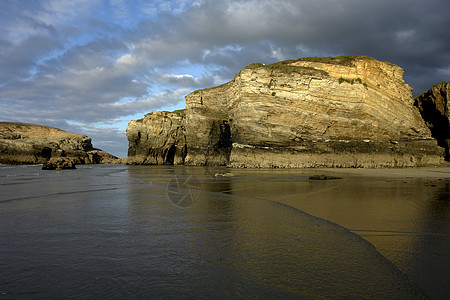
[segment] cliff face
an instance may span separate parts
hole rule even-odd
[[[178,149],[183,147],[185,157],[175,162],[190,165],[226,165],[237,167],[361,167],[413,166],[440,163],[442,151],[437,145],[419,113],[414,107],[410,87],[403,82],[403,70],[398,66],[366,57],[346,56],[333,58],[312,58],[281,62],[267,66],[260,64],[253,64],[240,71],[231,82],[217,87],[196,91],[186,96],[186,117],[180,121],[178,136],[184,136],[183,146],[171,138],[173,134],[166,135],[165,123],[152,119],[152,130],[135,127],[135,121],[131,122],[127,131],[131,149],[142,148],[141,153],[158,149],[147,143],[142,143],[142,133],[146,132],[146,140],[158,141],[158,145],[172,143]],[[133,149],[129,154],[130,159],[135,156]],[[129,139],[140,135],[141,139]],[[141,124],[145,127],[146,116]]]
[[[60,157],[66,157],[71,159],[76,163],[80,164],[97,163],[113,163],[118,158],[106,152],[98,149],[93,148],[90,138],[84,135],[70,133],[53,127],[24,123],[4,122],[0,122],[0,163],[9,164],[21,164],[44,163],[51,158]]]
[[[449,108],[450,92],[450,82],[440,82],[424,93],[415,98],[414,106],[418,107],[421,114],[427,125],[430,129],[433,136],[437,140],[439,145],[445,149],[445,156],[446,160],[450,160],[450,155],[449,151],[450,145],[450,124],[449,120],[450,116]]]
[[[143,119],[131,121],[127,128],[127,136],[129,141],[128,158],[128,162],[134,164],[152,164],[156,165],[173,164],[183,164],[186,156],[185,121],[185,112],[184,110],[173,112],[154,112],[146,115]]]

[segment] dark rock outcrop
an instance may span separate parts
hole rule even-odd
[[[427,125],[430,129],[433,136],[438,142],[439,145],[445,149],[445,159],[450,161],[450,155],[449,151],[450,145],[450,125],[449,121],[450,115],[449,109],[450,91],[450,82],[445,82],[443,81],[433,86],[432,88],[416,97],[414,105],[419,108],[421,114]]]
[[[43,164],[42,170],[57,170],[72,169],[76,169],[75,163],[74,160],[66,157],[59,157],[55,158],[51,158]]]
[[[321,175],[315,175],[309,176],[309,178],[307,179],[312,180],[323,181],[330,180],[343,179],[340,177],[325,175],[319,174]]]
[[[414,107],[411,89],[403,80],[403,70],[398,66],[366,57],[356,56],[310,58],[282,62],[266,66],[262,64],[252,64],[240,71],[231,82],[215,87],[196,91],[186,96],[186,109],[178,112],[155,112],[146,115],[144,119],[130,122],[127,129],[129,144],[129,163],[204,165],[224,165],[235,167],[407,167],[426,165],[436,165],[442,163],[443,150],[437,144],[419,113]]]
[[[52,127],[25,123],[9,122],[0,122],[0,163],[7,164],[37,164],[44,163],[51,159],[60,157],[69,158],[76,164],[115,163],[121,163],[118,158],[102,150],[93,147],[90,138],[84,135],[71,133]]]

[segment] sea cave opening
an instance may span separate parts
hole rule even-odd
[[[165,161],[166,166],[167,165],[173,165],[174,163],[176,150],[176,146],[174,145],[173,145],[168,149]]]

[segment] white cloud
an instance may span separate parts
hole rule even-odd
[[[124,20],[122,21],[128,22],[128,20],[126,20],[130,17],[130,13],[128,5],[126,0],[110,0],[110,5],[111,5],[113,9],[114,17],[117,19]]]
[[[143,1],[140,5],[139,9],[149,16],[154,17],[161,13],[170,13],[175,15],[180,14],[188,9],[189,7],[199,5],[199,1],[191,0],[154,0],[152,1]]]
[[[43,8],[38,13],[34,15],[35,18],[46,24],[53,25],[51,26],[59,27],[63,24],[68,24],[72,23],[76,19],[88,15],[93,11],[93,8],[97,7],[101,4],[101,0],[48,0],[40,2]]]
[[[137,63],[138,62],[137,60],[132,54],[128,53],[129,54],[125,54],[118,58],[117,61],[118,64],[131,66]]]
[[[192,75],[186,74],[181,75],[173,74],[166,74],[164,75],[163,76],[163,77],[171,79],[171,78],[178,79],[192,79],[193,81],[194,77]]]

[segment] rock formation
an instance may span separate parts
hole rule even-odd
[[[116,157],[102,150],[94,148],[91,143],[91,139],[84,135],[71,133],[52,127],[32,124],[11,122],[0,122],[0,163],[7,164],[23,164],[44,163],[53,158],[64,157],[70,159],[77,164],[106,163],[114,163],[119,162]]]
[[[449,121],[450,115],[449,109],[450,93],[450,82],[440,82],[424,93],[415,98],[414,106],[418,107],[421,114],[427,125],[430,129],[433,136],[438,142],[439,145],[445,149],[445,156],[446,160],[450,160],[450,155],[449,151],[450,145],[450,125]]]
[[[130,122],[127,128],[127,136],[129,141],[128,158],[128,163],[135,164],[152,164],[156,165],[171,164],[184,164],[186,153],[185,120],[186,116],[183,111],[167,112],[161,112],[157,111],[146,115],[143,119],[135,120]]]
[[[154,112],[146,115],[143,119],[130,122],[127,129],[130,163],[204,165],[227,165],[233,167],[400,167],[438,164],[442,162],[442,150],[432,137],[419,112],[413,105],[412,90],[403,80],[403,70],[396,65],[361,56],[343,56],[323,58],[308,58],[281,62],[266,66],[262,64],[251,64],[239,72],[231,82],[215,87],[196,91],[186,96],[186,109],[175,112]]]
[[[65,157],[53,157],[55,158],[51,158],[44,163],[42,169],[45,170],[57,170],[72,169],[76,169],[75,163],[72,159]]]

